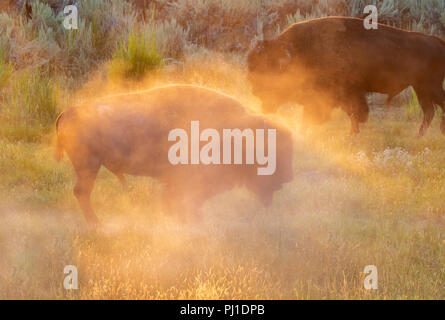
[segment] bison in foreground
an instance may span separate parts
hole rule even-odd
[[[60,115],[56,122],[57,142],[56,155],[60,160],[65,150],[73,165],[77,178],[74,193],[88,222],[93,223],[99,222],[90,204],[90,197],[96,176],[102,165],[124,182],[124,174],[154,177],[163,184],[162,203],[165,211],[197,214],[205,200],[214,195],[237,186],[243,186],[256,194],[265,205],[271,204],[273,192],[281,188],[282,184],[291,181],[293,177],[292,162],[292,134],[287,128],[263,116],[251,114],[235,99],[212,90],[194,86],[173,85],[149,90],[144,92],[107,97],[86,105],[68,109]],[[275,159],[272,170],[258,174],[268,166],[265,161],[266,149],[269,155],[274,151]],[[178,142],[185,142],[185,148],[178,148]],[[218,142],[219,133],[227,139]],[[257,156],[258,165],[254,164],[252,156]],[[271,131],[275,136],[275,141],[271,142]],[[191,137],[190,144],[186,141],[187,137]],[[263,131],[263,138],[257,135]],[[254,140],[253,132],[257,133]]]
[[[248,76],[254,94],[262,100],[264,112],[273,113],[283,103],[294,102],[304,106],[303,121],[304,127],[307,122],[320,123],[327,121],[333,108],[340,106],[351,118],[351,134],[359,133],[359,122],[367,122],[369,110],[365,97],[366,93],[373,92],[388,94],[390,99],[411,85],[417,94],[425,116],[418,135],[423,136],[434,117],[435,105],[445,108],[445,93],[442,86],[445,75],[445,42],[439,38],[416,32],[411,32],[380,24],[377,29],[366,30],[362,19],[343,17],[327,17],[294,24],[273,40],[260,41],[248,54]],[[441,125],[441,130],[445,135],[445,112]]]

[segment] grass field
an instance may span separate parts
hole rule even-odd
[[[443,299],[445,295],[445,215],[445,153],[437,122],[426,138],[414,139],[418,121],[402,121],[388,110],[384,115],[374,112],[369,123],[358,137],[347,137],[348,120],[340,111],[328,126],[304,136],[296,134],[295,153],[295,179],[275,195],[273,207],[263,209],[252,195],[241,189],[222,194],[208,201],[201,220],[185,223],[163,216],[159,208],[159,185],[148,178],[132,178],[126,191],[111,174],[103,169],[93,194],[93,202],[105,226],[97,232],[86,228],[71,192],[73,177],[68,160],[59,165],[53,160],[51,145],[1,141],[0,164],[2,199],[0,234],[1,261],[0,298],[137,299],[255,299],[259,298],[300,299],[312,298],[333,299]],[[77,265],[79,273],[79,290],[65,290],[62,285],[64,265]],[[374,265],[378,267],[379,289],[370,291],[363,289],[363,270],[366,265]]]
[[[159,24],[137,22],[120,1],[116,1],[111,18],[90,31],[86,27],[72,36],[56,29],[39,31],[39,19],[25,23],[15,16],[0,15],[0,219],[0,299],[445,299],[445,138],[439,131],[439,113],[424,138],[415,138],[422,119],[416,99],[396,108],[371,107],[370,119],[357,137],[349,136],[349,119],[339,109],[327,125],[311,128],[307,134],[300,133],[301,109],[293,105],[282,106],[278,113],[294,131],[294,180],[275,193],[272,207],[263,208],[255,197],[244,189],[235,189],[206,201],[201,219],[186,222],[162,213],[160,202],[161,185],[151,178],[129,177],[126,189],[109,171],[101,169],[92,197],[93,205],[103,225],[99,230],[88,229],[72,192],[74,175],[67,156],[60,164],[53,159],[54,120],[58,112],[84,99],[112,93],[143,89],[168,83],[190,83],[218,89],[236,97],[248,108],[258,110],[259,102],[252,94],[246,79],[245,49],[227,50],[240,32],[235,27],[233,34],[203,27],[208,6],[203,3],[187,11],[189,0],[156,13],[176,15],[177,20]],[[233,11],[236,1],[226,0],[220,9],[233,19],[248,12],[257,18],[255,30],[248,29],[240,42],[244,47],[254,37],[261,38],[266,31],[275,34],[283,21],[270,18],[279,16],[258,7],[260,2],[250,1]],[[440,34],[440,14],[428,25],[428,10],[440,10],[443,0],[433,0],[426,8],[411,0],[411,27]],[[78,267],[79,290],[66,290],[63,286],[65,265]],[[378,272],[378,290],[365,290],[363,269],[368,265],[376,265]],[[140,36],[157,37],[157,47],[151,47],[150,55],[138,54],[138,40]],[[102,0],[96,8],[90,1],[81,1],[91,14],[86,22],[102,21]],[[123,33],[134,29],[134,24],[150,32],[109,35],[101,27],[116,24]],[[280,17],[287,22],[327,13],[313,4],[310,15],[285,14]],[[398,25],[394,11],[401,1],[388,1],[384,17]],[[119,75],[122,66],[130,71],[134,59],[137,67],[138,80]],[[38,7],[48,26],[57,21],[46,6]],[[355,10],[364,6],[364,1],[342,1]],[[183,10],[194,25],[182,26]],[[160,60],[157,52],[168,60],[153,68],[153,59]],[[33,59],[42,59],[39,69],[25,68],[34,64]],[[134,48],[120,38],[131,34]],[[57,41],[60,51],[50,49]],[[141,79],[140,72],[149,74]]]

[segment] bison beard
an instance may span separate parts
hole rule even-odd
[[[275,39],[260,42],[248,54],[248,77],[252,86],[253,93],[261,99],[264,112],[275,112],[281,103],[294,102],[304,106],[304,126],[308,122],[322,123],[328,120],[332,109],[339,106],[348,114],[351,120],[351,134],[359,133],[359,122],[367,122],[369,110],[365,97],[367,92],[376,92],[388,94],[390,99],[411,85],[417,94],[425,116],[418,135],[423,136],[434,117],[435,105],[445,108],[445,93],[442,86],[445,75],[445,41],[433,36],[403,30],[380,24],[377,30],[365,30],[362,19],[341,17],[328,17],[297,23],[291,26]],[[441,124],[441,130],[445,135],[445,115]]]
[[[88,222],[96,224],[98,220],[90,204],[90,197],[96,176],[101,166],[106,167],[124,183],[124,174],[150,176],[159,180],[163,185],[162,202],[164,211],[198,214],[205,199],[236,186],[244,186],[256,194],[265,206],[271,203],[273,192],[281,188],[282,184],[292,180],[292,133],[284,127],[264,117],[248,113],[237,100],[215,91],[194,86],[168,86],[133,94],[120,95],[101,99],[92,104],[69,109],[61,114],[56,122],[58,140],[56,152],[56,157],[61,160],[64,150],[69,157],[75,170],[77,179],[74,189],[74,193]],[[168,135],[171,130],[177,128],[188,129],[192,120],[199,120],[201,128],[212,128],[220,131],[225,128],[254,129],[276,128],[276,172],[272,175],[257,175],[257,166],[244,164],[232,165],[173,165],[169,162],[168,153],[172,143],[168,141]],[[243,144],[243,154],[245,154],[245,144]]]

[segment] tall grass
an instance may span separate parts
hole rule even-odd
[[[2,134],[8,138],[15,140],[34,141],[39,141],[42,135],[48,132],[52,126],[59,112],[58,103],[58,87],[54,81],[39,70],[35,70],[27,70],[12,79],[10,91],[8,93],[4,102],[2,117]]]
[[[159,193],[161,186],[151,179],[129,176],[127,191],[123,190],[116,178],[104,169],[100,172],[92,198],[94,206],[105,227],[99,231],[90,231],[86,229],[72,191],[74,177],[67,158],[61,165],[54,162],[51,148],[44,144],[11,143],[0,139],[0,195],[5,195],[8,204],[0,218],[0,232],[3,236],[0,246],[3,257],[0,261],[0,297],[7,299],[259,299],[443,299],[445,295],[443,266],[445,262],[444,214],[445,176],[443,138],[438,129],[432,130],[425,139],[412,139],[417,124],[398,119],[385,123],[372,116],[358,137],[347,137],[348,118],[335,119],[323,128],[304,137],[296,135],[294,150],[294,180],[276,193],[271,208],[262,208],[256,198],[241,188],[214,197],[205,203],[203,216],[197,222],[186,224],[163,215],[159,207]],[[79,273],[79,290],[68,291],[63,288],[63,267],[69,264],[77,266]],[[363,268],[370,264],[378,266],[379,290],[365,290]],[[400,135],[386,135],[381,131],[393,122],[402,123]],[[9,203],[10,199],[20,202],[21,208]]]
[[[403,105],[403,106],[407,120],[417,120],[421,118],[423,114],[417,95],[415,91],[411,89],[412,91],[412,95],[411,99],[407,100],[409,101]]]
[[[127,40],[121,43],[113,57],[110,69],[110,75],[113,77],[118,76],[122,76],[126,78],[140,79],[149,72],[157,69],[163,65],[163,60],[161,55],[159,54],[155,38],[153,32],[148,35],[144,32],[134,32],[129,35]]]
[[[6,86],[8,82],[12,72],[12,66],[10,62],[7,60],[8,50],[4,44],[4,40],[0,38],[0,91]]]

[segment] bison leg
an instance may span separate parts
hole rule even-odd
[[[445,101],[441,104],[442,112],[442,119],[440,127],[442,134],[445,135]]]
[[[109,165],[110,164],[104,164],[103,166],[106,168],[118,178],[120,183],[121,183],[125,190],[128,187],[127,182],[123,173],[118,169],[114,167]]]
[[[315,103],[310,105],[305,105],[303,109],[302,122],[301,129],[302,133],[306,133],[307,129],[308,129],[309,125],[322,125],[330,119],[331,115],[332,109],[322,104]]]
[[[93,210],[91,206],[90,197],[92,191],[94,186],[95,179],[100,168],[100,164],[89,164],[88,166],[76,167],[76,171],[77,179],[74,189],[74,193],[78,201],[85,218],[87,222],[91,225],[98,225],[99,221]]]
[[[120,173],[117,173],[116,175],[123,187],[126,188],[127,186],[127,182],[124,175]]]
[[[351,124],[350,133],[351,136],[356,135],[360,132],[359,127],[359,123],[357,117],[353,112],[350,116],[350,120]]]
[[[434,105],[432,99],[428,96],[430,95],[423,94],[419,94],[419,101],[424,114],[424,116],[423,121],[419,130],[418,137],[423,137],[430,125],[434,117],[435,111]]]
[[[124,174],[112,167],[108,165],[104,165],[104,167],[114,174],[118,179],[119,181],[125,189],[127,186],[127,182],[125,178]]]
[[[445,92],[444,92],[441,87],[437,92],[436,96],[435,97],[434,102],[441,107],[442,111],[442,119],[440,127],[442,134],[444,134],[445,136]]]
[[[345,110],[349,117],[350,117],[351,125],[350,135],[355,135],[359,133],[359,123],[363,123],[367,121],[369,116],[369,108],[364,94],[360,94],[351,100],[349,107]]]

